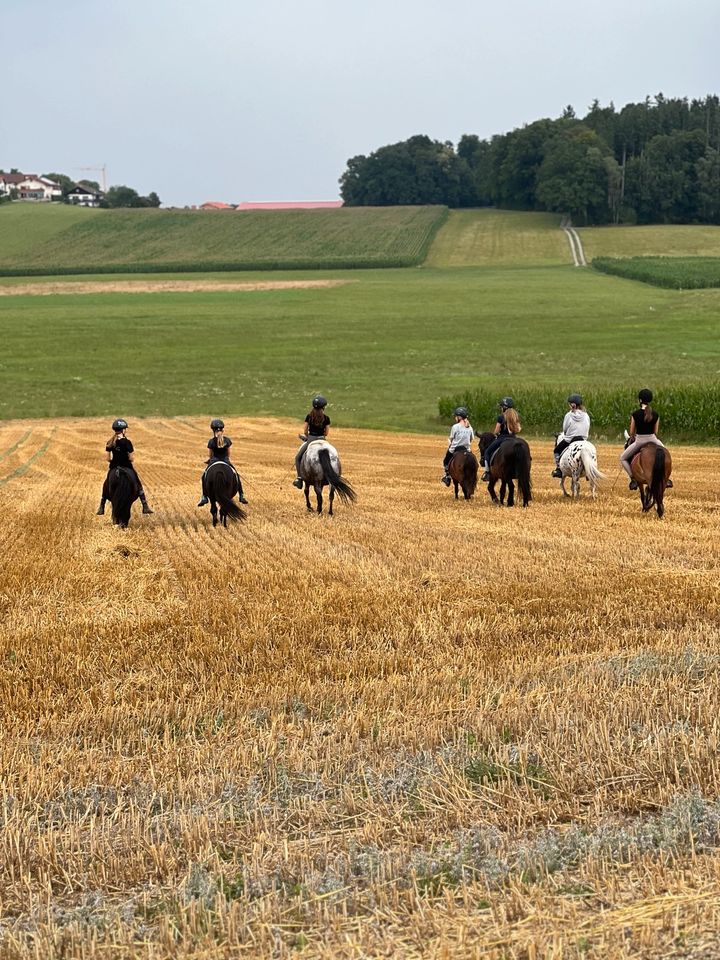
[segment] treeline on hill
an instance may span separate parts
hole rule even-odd
[[[661,94],[616,110],[613,104],[603,108],[596,100],[582,119],[568,106],[559,119],[543,119],[485,141],[472,134],[463,135],[456,147],[421,135],[350,159],[340,180],[342,197],[347,205],[442,204],[452,207],[498,206],[511,209],[552,211],[570,215],[579,223],[720,223],[720,99],[715,94],[702,99],[667,99]]]

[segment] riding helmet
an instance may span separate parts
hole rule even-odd
[[[647,388],[639,390],[638,396],[638,400],[642,403],[650,403],[653,398],[653,394],[651,390]]]
[[[466,419],[468,418],[468,411],[466,407],[462,406],[457,406],[454,411],[454,416],[459,417]]]
[[[216,418],[211,421],[210,425],[210,429],[214,431],[220,430],[224,430],[225,426],[224,422],[221,418]]]
[[[500,406],[506,409],[514,408],[514,402],[513,398],[509,397],[503,397],[499,403]]]
[[[582,396],[576,393],[575,393],[568,396],[567,401],[568,404],[573,404],[577,406],[582,406],[583,402]]]
[[[324,409],[327,405],[327,400],[321,395],[316,395],[312,400],[312,407],[315,409]]]
[[[113,421],[112,426],[112,430],[117,433],[128,429],[128,425],[127,421],[122,418],[118,418]]]

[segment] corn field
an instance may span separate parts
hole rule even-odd
[[[665,520],[644,514],[623,478],[613,485],[620,447],[599,444],[599,465],[609,476],[596,503],[564,501],[554,480],[550,444],[533,443],[534,500],[529,510],[493,508],[482,486],[475,501],[457,503],[439,482],[444,439],[345,430],[332,433],[359,501],[330,518],[307,514],[302,495],[291,486],[296,423],[259,419],[227,424],[250,504],[248,521],[223,531],[196,505],[207,434],[205,420],[131,420],[136,463],[156,515],[141,518],[136,506],[127,532],[96,516],[109,426],[104,420],[12,421],[0,425],[0,661],[2,665],[0,953],[4,958],[447,957],[701,957],[720,929],[720,721],[720,548],[716,450],[673,447],[675,489],[668,493]]]
[[[720,257],[671,257],[631,257],[625,258],[597,257],[592,260],[592,266],[601,272],[662,287],[683,290],[720,287]]]

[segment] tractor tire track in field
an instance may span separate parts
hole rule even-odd
[[[22,463],[10,473],[0,479],[0,486],[3,486],[15,479],[24,476],[33,464],[45,455],[56,433],[55,427],[45,442],[27,460]],[[9,455],[20,446],[20,441],[15,447],[5,453],[5,457]]]
[[[575,230],[569,217],[565,217],[561,222],[561,228],[566,234],[573,259],[574,266],[578,266],[587,267],[587,262],[581,240],[576,230]]]
[[[21,446],[28,440],[32,433],[32,428],[23,434],[17,441],[6,450],[0,453],[0,462],[1,462],[9,457]]]

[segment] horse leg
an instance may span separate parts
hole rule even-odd
[[[210,510],[212,517],[212,522],[214,528],[217,525],[218,521],[218,509],[217,504],[213,499],[210,506]]]
[[[322,487],[315,486],[315,489],[317,501],[317,512],[320,516],[323,511],[323,502]]]
[[[506,495],[507,491],[507,484],[505,478],[501,479],[500,496],[500,505],[504,505]]]
[[[572,491],[573,499],[579,499],[580,495],[580,477],[574,474],[573,473],[571,481],[571,487]]]
[[[514,496],[515,488],[513,480],[508,480],[508,500],[507,505],[509,508],[514,507],[515,503]]]
[[[307,509],[309,512],[313,512],[313,509],[311,505],[309,494],[309,484],[306,480],[305,485],[305,496]]]
[[[567,491],[565,485],[566,476],[564,473],[560,481],[560,485],[564,496],[569,497],[570,495]]]
[[[329,516],[333,516],[333,503],[335,495],[335,490],[333,486],[330,486],[329,499],[329,511],[328,509]]]
[[[453,479],[454,489],[454,495],[456,500],[459,499],[458,493],[459,491],[459,486],[458,481],[454,480]]]
[[[495,486],[496,480],[492,476],[488,484],[488,488],[491,498],[492,502],[498,503],[498,499],[497,495],[495,491]]]

